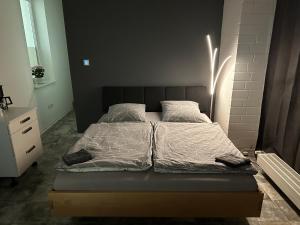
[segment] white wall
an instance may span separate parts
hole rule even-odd
[[[38,36],[41,38],[40,43],[42,50],[41,58],[47,70],[46,72],[50,73],[50,79],[55,81],[55,82],[41,88],[35,89],[35,94],[36,96],[41,128],[42,131],[50,127],[67,113],[72,110],[72,105],[73,99],[71,82],[67,49],[63,13],[62,4],[62,0],[53,0],[49,1],[39,0],[34,0],[34,6],[38,5],[39,9],[37,10],[45,10],[46,21],[41,24],[37,24],[38,28]],[[43,22],[41,18],[36,18],[39,22]],[[40,16],[44,16],[42,12]]]
[[[232,56],[224,68],[222,73],[219,79],[218,85],[216,91],[216,96],[215,113],[214,118],[221,126],[226,133],[228,133],[231,106],[233,83],[234,73],[235,63],[236,65],[237,48],[239,28],[240,19],[241,19],[242,6],[243,0],[224,0],[223,16],[221,38],[220,54],[219,59],[220,65],[228,55]]]
[[[35,106],[35,101],[33,91],[33,85],[31,75],[31,70],[28,57],[21,14],[19,1],[15,0],[1,0],[0,3],[0,70],[0,82],[4,87],[5,94],[11,96],[14,106],[26,107],[27,106]]]
[[[44,14],[47,20],[45,30],[48,32],[40,34],[48,37],[48,43],[44,44],[45,49],[41,49],[47,62],[48,71],[56,81],[47,86],[38,89],[34,89],[31,74],[31,70],[26,45],[20,6],[19,0],[0,0],[0,7],[0,82],[4,87],[5,94],[11,96],[15,106],[37,106],[41,131],[44,131],[60,119],[67,113],[72,110],[72,103],[73,99],[66,42],[62,4],[61,0],[57,0],[45,1]],[[43,3],[43,0],[34,0]]]
[[[239,39],[237,53],[237,64],[235,70],[235,76],[232,97],[232,102],[233,106],[231,110],[229,130],[229,136],[231,139],[240,149],[251,150],[255,150],[258,134],[264,85],[270,45],[276,4],[276,0],[244,0],[240,25]]]
[[[229,137],[238,148],[242,150],[254,150],[256,145],[258,134],[264,83],[268,59],[269,50],[273,26],[274,15],[275,15],[276,0],[225,0],[225,6],[234,2],[237,4],[242,4],[241,13],[237,13],[236,7],[224,7],[223,21],[232,19],[232,17],[237,18],[237,14],[240,14],[239,21],[235,21],[233,26],[236,26],[237,41],[235,45],[236,50],[236,62],[233,69],[233,76],[229,73],[230,80],[233,82],[233,86],[225,85],[227,89],[226,93],[231,93],[231,101],[230,113],[222,109],[227,109],[229,100],[228,96],[224,102],[220,94],[220,99],[216,106],[217,110],[216,121],[220,123],[227,132]],[[222,42],[220,47],[226,52],[230,44]],[[225,124],[223,123],[224,117],[228,118]],[[231,40],[231,34],[224,34],[230,38]],[[223,116],[221,112],[226,112]]]

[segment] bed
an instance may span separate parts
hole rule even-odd
[[[256,181],[251,173],[213,173],[202,174],[192,173],[154,173],[153,168],[146,171],[117,171],[113,172],[105,171],[94,171],[79,173],[62,170],[58,172],[52,189],[49,193],[49,204],[53,214],[60,216],[89,216],[112,217],[241,217],[260,216],[263,195],[258,188]],[[147,107],[147,121],[154,123],[159,123],[161,110],[160,101],[165,100],[191,100],[199,103],[201,111],[209,114],[209,98],[206,88],[201,86],[191,87],[104,87],[99,89],[99,95],[103,99],[102,103],[103,113],[107,112],[108,107],[113,104],[127,102],[145,103]]]

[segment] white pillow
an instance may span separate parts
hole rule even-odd
[[[163,118],[162,117],[162,121],[169,122],[192,122],[196,123],[207,122],[207,117],[206,117],[200,112],[199,105],[197,102],[189,101],[161,101]]]
[[[101,119],[101,122],[144,122],[146,121],[146,117],[145,108],[146,108],[145,104],[125,103],[121,103],[123,104],[117,104],[110,106],[108,112],[105,117],[106,118]]]

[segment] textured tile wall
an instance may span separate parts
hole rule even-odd
[[[243,2],[238,34],[237,53],[235,69],[231,102],[231,107],[229,120],[228,133],[229,137],[240,150],[254,150],[257,140],[263,92],[266,71],[274,17],[276,4],[276,0],[244,0]]]

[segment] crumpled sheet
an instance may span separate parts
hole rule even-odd
[[[70,150],[68,153],[72,153],[78,151],[83,148],[93,155],[93,159],[83,163],[67,166],[63,161],[58,164],[56,169],[60,171],[80,172],[103,171],[143,171],[149,169],[152,165],[152,150],[153,128],[150,122],[125,122],[120,123],[101,123],[93,124],[87,129],[85,133]]]
[[[215,162],[215,157],[227,154],[232,154],[236,156],[243,157],[242,153],[236,148],[226,135],[220,126],[216,123],[186,123],[164,122],[156,122],[154,129],[154,148],[153,152],[154,168],[154,172],[171,173],[197,173],[210,174],[214,173],[231,174],[235,173],[240,174],[256,174],[257,172],[252,165],[244,166],[237,168],[231,168],[221,163]]]

